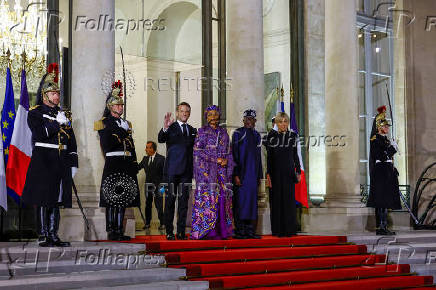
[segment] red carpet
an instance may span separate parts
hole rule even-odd
[[[365,246],[347,243],[346,237],[340,236],[306,236],[302,235],[289,238],[277,238],[266,235],[259,240],[192,240],[166,241],[163,236],[139,236],[129,242],[134,243],[145,243],[147,252],[165,255],[167,267],[185,267],[187,276],[183,279],[208,281],[211,289],[315,289],[429,289],[432,285],[434,279],[430,276],[417,276],[411,273],[409,265],[385,264],[386,256],[368,254]]]

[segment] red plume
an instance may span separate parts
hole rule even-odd
[[[59,65],[56,63],[52,63],[48,65],[47,71],[48,73],[52,73],[54,72],[56,76],[54,79],[55,82],[58,82],[59,69]]]
[[[119,88],[120,90],[119,96],[123,96],[123,89],[122,91],[123,86],[121,81],[119,80],[115,82],[112,85],[112,89]]]
[[[386,106],[382,106],[378,108],[377,109],[378,113],[380,114],[384,112],[386,112]]]

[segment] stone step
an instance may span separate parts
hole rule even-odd
[[[427,263],[428,259],[428,254],[426,253],[420,253],[410,254],[406,252],[402,252],[399,256],[398,253],[390,253],[388,256],[388,260],[390,263],[403,264],[418,265]]]
[[[420,275],[431,276],[433,276],[434,281],[436,281],[436,264],[433,260],[433,264],[413,265],[411,265],[411,272],[415,272]]]
[[[392,243],[431,243],[436,241],[436,232],[432,231],[431,232],[425,231],[421,232],[417,231],[415,232],[402,233],[398,233],[394,236],[378,236],[373,233],[365,235],[351,235],[347,236],[347,241],[359,244],[372,245],[376,245]]]
[[[149,290],[153,290],[157,289],[164,290],[204,290],[209,289],[209,282],[205,281],[169,281],[165,282],[156,282],[145,284],[126,285],[122,286],[118,286],[110,287],[112,286],[104,287],[100,287],[86,288],[89,290],[96,290],[115,289],[113,288],[124,290],[140,290],[144,289]]]
[[[11,263],[0,263],[0,280],[8,279],[11,277],[17,277],[29,275],[41,275],[59,273],[67,273],[91,271],[110,270],[131,270],[155,268],[161,267],[161,266],[165,261],[164,256],[155,256],[140,254],[119,254],[104,254],[99,257],[95,255],[83,255],[78,257],[78,259],[70,260],[35,261],[31,263],[26,263],[22,260],[18,260]]]
[[[436,257],[436,243],[417,243],[409,242],[399,243],[395,242],[390,244],[380,245],[376,245],[371,249],[367,247],[369,252],[372,252],[378,254],[398,254],[411,256],[420,253],[426,253],[435,257]]]
[[[134,284],[147,284],[157,282],[177,281],[182,276],[186,273],[184,269],[162,268],[154,268],[150,269],[130,270],[108,270],[85,272],[65,274],[47,274],[43,275],[27,276],[23,278],[16,278],[9,280],[0,281],[0,289],[16,290],[37,289],[46,290],[83,288],[98,287],[112,287],[129,285]]]
[[[71,247],[62,248],[58,247],[47,248],[39,247],[36,242],[24,243],[7,243],[0,243],[0,262],[6,263],[10,263],[18,260],[24,263],[30,263],[38,261],[75,260],[81,256],[86,256],[90,258],[94,256],[101,256],[106,250],[113,254],[135,254],[146,249],[144,244],[117,243],[115,242],[73,242]]]

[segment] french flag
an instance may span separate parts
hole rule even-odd
[[[301,170],[301,180],[299,183],[295,184],[295,198],[297,202],[298,202],[307,208],[309,207],[308,202],[307,191],[307,187],[305,175],[303,162],[301,152],[301,145],[299,141],[297,139],[297,151],[299,159]],[[294,103],[291,100],[290,109],[290,126],[293,131],[298,135],[298,129],[296,120],[295,109]]]
[[[27,118],[29,110],[29,99],[26,81],[26,75],[25,70],[22,70],[21,81],[21,89],[20,102],[14,124],[14,128],[9,149],[9,156],[6,171],[6,181],[7,187],[13,191],[19,197],[21,197],[25,183],[27,172],[31,158],[32,152],[32,134],[27,122]]]

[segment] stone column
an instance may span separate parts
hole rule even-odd
[[[326,1],[322,0],[304,0],[305,20],[305,51],[306,57],[305,61],[306,65],[307,95],[307,110],[309,121],[307,123],[308,131],[306,145],[308,149],[308,166],[308,181],[309,193],[312,200],[319,200],[325,197],[326,185],[326,166],[325,147],[323,143],[317,141],[319,136],[325,136],[326,125],[325,120],[326,116],[325,105],[325,35],[324,27],[325,17],[325,5]]]
[[[72,31],[72,42],[69,47],[72,51],[71,95],[71,108],[73,115],[73,124],[77,141],[79,160],[79,169],[74,180],[81,200],[91,225],[91,231],[85,231],[80,211],[76,208],[63,211],[62,224],[60,228],[64,237],[68,240],[99,239],[106,238],[103,209],[98,208],[98,203],[102,171],[104,164],[104,158],[100,147],[98,135],[93,129],[94,121],[100,119],[104,109],[106,96],[101,87],[103,77],[109,75],[114,72],[115,53],[115,32],[107,25],[103,27],[97,27],[100,15],[108,15],[107,19],[114,18],[115,12],[115,0],[105,1],[94,1],[78,0],[73,2]],[[73,206],[77,204],[73,200]]]
[[[326,135],[331,137],[338,136],[345,136],[338,146],[328,146],[339,142],[329,142],[326,136],[326,204],[330,207],[360,207],[359,184],[359,127],[357,83],[357,55],[356,12],[355,1],[331,0],[325,2],[325,81]]]
[[[401,15],[400,19],[404,28],[406,66],[406,74],[405,78],[406,90],[406,119],[407,153],[406,151],[409,182],[413,190],[416,182],[424,169],[436,161],[436,153],[435,149],[436,139],[436,121],[434,113],[436,102],[434,95],[436,88],[436,84],[434,80],[434,72],[436,55],[436,51],[431,41],[435,39],[436,31],[435,21],[436,9],[436,2],[429,0],[418,1],[408,0],[404,1],[404,11],[410,12],[406,15]],[[419,209],[423,211],[434,194],[434,185],[426,188],[422,193]],[[436,216],[435,211],[430,211],[426,220],[431,222]],[[427,176],[434,176],[434,166],[427,174]]]
[[[341,231],[362,231],[366,229],[369,217],[374,214],[369,210],[361,205],[359,191],[359,136],[357,78],[357,46],[355,1],[331,0],[324,2],[325,10],[325,136],[318,136],[325,148],[326,188],[325,202],[319,208],[315,207],[310,208],[308,212],[303,214],[302,228],[306,232]],[[317,114],[311,105],[309,107],[309,116],[310,122],[317,121],[318,117],[310,114],[310,112]],[[338,138],[334,136],[346,136],[338,142]],[[310,171],[316,171],[316,168],[310,167]],[[331,146],[339,143],[339,146]]]
[[[228,72],[227,76],[229,79],[227,89],[229,90],[227,94],[227,125],[230,133],[236,128],[242,126],[242,112],[247,109],[254,109],[257,113],[257,118],[256,129],[260,132],[265,131],[264,110],[264,54],[263,31],[263,15],[262,0],[240,0],[236,1],[228,1],[227,17],[228,19],[228,44]],[[265,200],[265,188],[263,182],[259,192],[261,201],[259,205],[258,233],[266,234],[271,233],[270,225],[268,204]]]
[[[262,0],[240,0],[238,1],[228,1],[227,18],[228,16],[228,44],[228,72],[227,76],[229,80],[227,99],[227,124],[229,128],[236,128],[241,126],[242,112],[247,109],[255,109],[257,113],[257,120],[256,127],[258,131],[264,131],[264,62]]]

